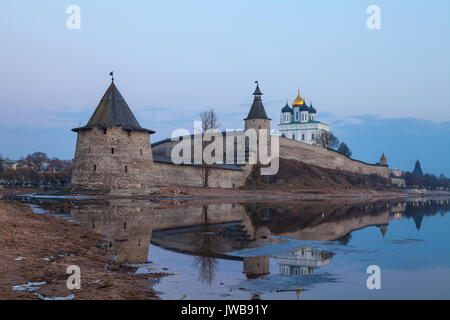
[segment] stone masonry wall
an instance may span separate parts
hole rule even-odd
[[[363,162],[351,159],[337,152],[328,150],[324,148],[311,145],[290,139],[280,137],[280,157],[287,159],[294,159],[309,164],[315,165],[323,168],[340,170],[362,174],[376,174],[388,179],[389,179],[389,169],[385,166],[367,164]]]
[[[153,162],[152,151],[148,132],[133,131],[128,132],[119,127],[107,129],[105,134],[103,129],[98,128],[80,131],[78,134],[72,181],[73,189],[92,189],[118,193],[128,190],[134,190],[138,192],[154,186],[179,186],[202,187],[204,170],[203,166],[178,165],[162,162]],[[376,174],[389,179],[389,172],[388,167],[368,164],[349,158],[339,153],[286,138],[280,138],[280,154],[282,158],[293,159],[324,168],[342,170],[362,174]],[[208,182],[209,187],[216,188],[234,189],[243,186],[252,169],[252,165],[243,165],[241,170],[234,170],[214,168],[210,167]],[[169,142],[156,146],[157,152],[166,157],[175,143]]]
[[[200,166],[176,165],[168,163],[163,163],[153,162],[153,181],[155,186],[178,186],[201,187],[203,186],[203,176],[204,168]],[[218,188],[233,189],[238,188],[244,185],[247,178],[251,170],[251,165],[247,165],[242,167],[243,171],[235,170],[219,169],[210,167],[209,170],[208,185],[212,188]]]
[[[105,131],[99,128],[94,128],[90,130],[83,130],[78,133],[74,163],[74,167],[72,181],[72,186],[76,189],[95,189],[107,192],[113,189],[140,189],[152,186],[151,168],[153,163],[150,142],[149,133],[138,131],[126,131],[119,127],[109,128]]]

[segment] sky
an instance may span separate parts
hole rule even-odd
[[[275,129],[279,119],[279,112],[286,102],[294,100],[299,87],[308,104],[310,100],[318,111],[317,119],[331,125],[334,133],[352,148],[354,158],[369,162],[377,162],[383,150],[391,167],[412,171],[416,159],[420,160],[425,172],[450,175],[450,97],[447,93],[450,82],[450,2],[446,0],[423,1],[333,0],[313,1],[288,0],[278,1],[109,1],[103,0],[39,1],[1,0],[0,8],[0,152],[4,157],[17,158],[39,150],[63,159],[73,158],[76,136],[70,129],[86,123],[110,83],[109,71],[114,70],[116,84],[142,126],[158,131],[151,138],[153,142],[169,137],[173,129],[184,128],[191,130],[201,111],[212,108],[217,112],[222,129],[240,129],[251,105],[255,79],[259,81],[266,110]],[[371,5],[378,5],[381,11],[381,30],[369,30],[365,24],[369,16],[365,10]],[[68,30],[66,23],[70,15],[66,11],[70,4],[80,7],[80,29]]]

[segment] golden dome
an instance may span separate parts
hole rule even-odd
[[[300,88],[298,91],[298,94],[296,98],[293,103],[293,106],[302,106],[304,103],[303,97],[302,99],[300,92]]]

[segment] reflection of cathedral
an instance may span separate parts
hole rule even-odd
[[[287,275],[304,275],[313,274],[316,269],[329,264],[333,254],[328,252],[320,251],[315,250],[309,247],[303,247],[293,251],[286,255],[280,256],[276,256],[277,262],[279,266],[280,274]]]

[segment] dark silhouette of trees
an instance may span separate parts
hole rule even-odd
[[[424,174],[420,176],[413,173],[407,172],[404,176],[406,186],[412,188],[424,188],[433,190],[440,188],[446,189],[450,188],[450,179],[441,174],[439,178],[432,174]]]
[[[4,159],[0,153],[0,174],[2,173],[4,169],[3,165]]]
[[[345,142],[341,142],[337,151],[349,157],[353,156],[352,155],[352,152]]]

